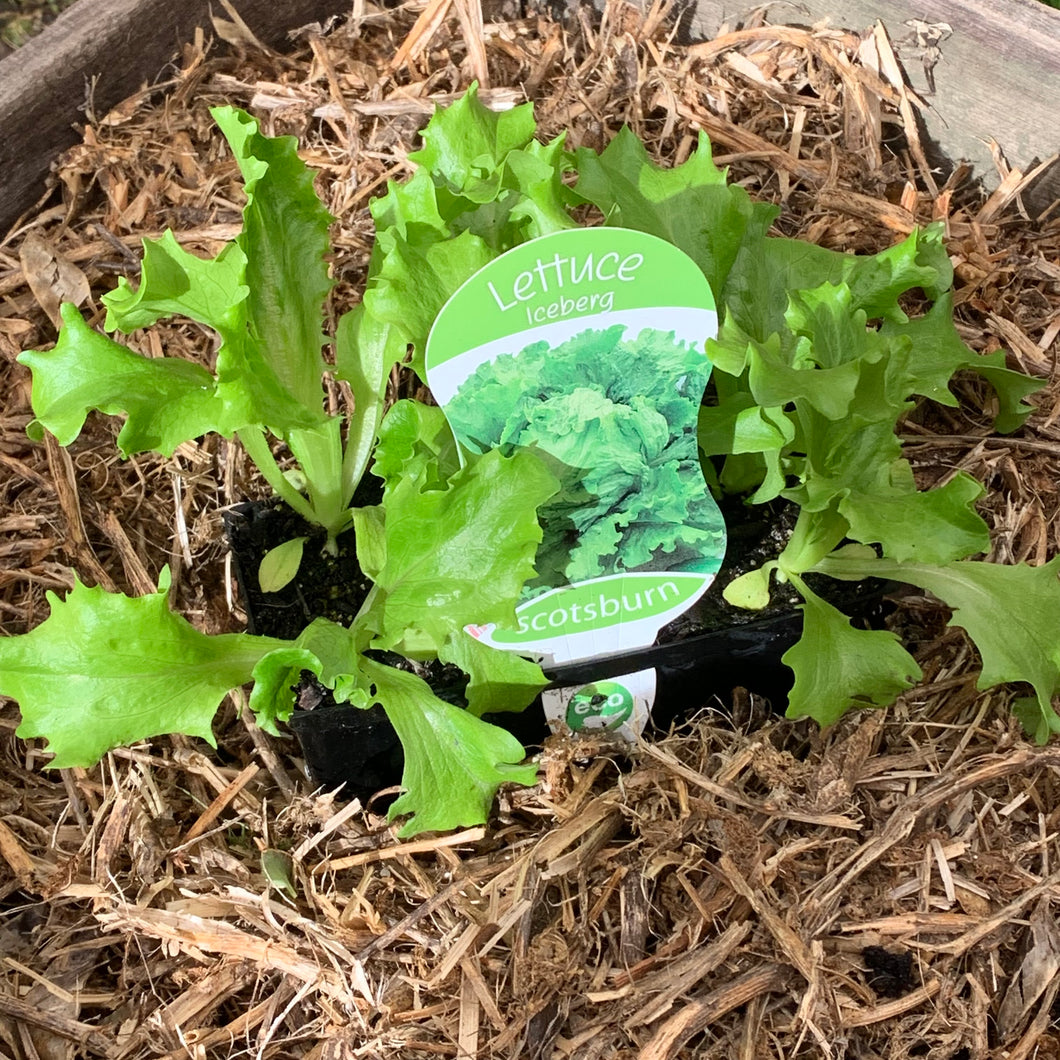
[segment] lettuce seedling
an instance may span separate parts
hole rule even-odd
[[[668,170],[653,163],[636,135],[624,128],[603,151],[563,152],[561,138],[539,146],[523,107],[499,120],[484,110],[473,92],[431,121],[419,172],[372,206],[384,259],[364,297],[374,315],[402,332],[419,364],[430,326],[444,302],[469,275],[517,242],[570,226],[570,205],[592,203],[609,223],[668,239],[696,261],[714,290],[722,326],[706,350],[714,366],[715,403],[699,411],[701,455],[719,462],[718,488],[756,505],[782,497],[799,507],[795,530],[779,557],[730,584],[724,593],[732,604],[758,610],[769,603],[773,578],[790,583],[803,595],[804,636],[783,658],[796,675],[787,713],[830,724],[850,708],[887,705],[921,676],[918,665],[891,632],[862,630],[807,586],[803,574],[826,574],[836,579],[892,578],[931,590],[953,609],[952,622],[965,628],[983,656],[982,688],[1004,681],[1028,681],[1037,693],[1016,707],[1026,729],[1041,741],[1060,728],[1051,700],[1060,690],[1060,592],[1056,566],[998,565],[971,558],[989,549],[988,527],[973,507],[983,487],[963,472],[931,490],[918,489],[895,428],[919,398],[957,406],[950,382],[957,372],[976,371],[997,395],[996,429],[1015,431],[1033,409],[1023,401],[1043,384],[1006,367],[1004,351],[978,355],[961,340],[953,321],[953,274],[938,223],[873,256],[848,254],[769,234],[778,208],[753,201],[714,164],[706,135],[687,162]],[[912,317],[905,310],[912,294],[928,308]],[[492,205],[489,227],[480,231],[483,202]],[[1025,635],[1011,637],[1010,617],[1017,614]],[[852,542],[865,546],[855,559],[844,549]],[[574,174],[573,192],[564,185],[564,174]]]
[[[635,136],[625,130],[600,154],[578,151],[576,190],[602,210],[608,222],[660,235],[687,250],[710,279],[722,312],[718,337],[706,345],[715,370],[716,403],[700,411],[699,436],[702,454],[719,459],[719,486],[758,505],[781,497],[799,506],[795,529],[778,558],[728,584],[724,594],[731,603],[754,610],[767,606],[773,578],[792,584],[803,597],[803,638],[783,657],[796,675],[787,714],[830,724],[852,707],[886,705],[922,675],[915,661],[891,632],[862,630],[808,587],[802,575],[814,573],[841,579],[888,578],[927,588],[953,609],[951,623],[965,628],[983,658],[980,688],[1011,680],[1032,684],[1036,695],[1017,704],[1026,730],[1043,743],[1060,725],[1052,700],[1060,691],[1060,587],[1057,559],[1041,567],[994,564],[970,558],[989,549],[988,526],[973,507],[984,488],[963,471],[933,489],[919,490],[895,428],[920,397],[956,407],[949,383],[957,372],[974,371],[986,379],[997,396],[996,428],[1004,433],[1018,428],[1033,409],[1022,400],[1043,383],[1006,368],[1004,351],[979,356],[960,339],[953,320],[953,274],[938,223],[873,256],[856,256],[766,234],[776,209],[755,203],[713,166],[706,137],[688,163],[667,171],[654,165]],[[913,292],[929,302],[927,310],[911,318],[904,308]]]
[[[383,420],[384,391],[391,366],[407,353],[405,332],[358,305],[340,319],[334,338],[336,376],[352,385],[356,414],[349,424],[323,411],[323,304],[330,286],[325,259],[329,218],[313,191],[311,176],[296,155],[294,138],[264,138],[248,115],[227,106],[213,112],[241,167],[247,194],[242,233],[210,261],[184,252],[171,232],[146,244],[139,287],[123,282],[105,298],[108,329],[130,331],[176,314],[211,327],[220,339],[213,371],[179,358],[147,359],[90,328],[73,305],[62,307],[64,326],[54,349],[21,354],[33,374],[34,433],[50,430],[63,445],[78,437],[90,409],[127,416],[117,440],[123,455],[151,449],[169,455],[181,442],[211,431],[238,437],[278,494],[301,515],[325,528],[330,542],[352,525],[360,564],[375,584],[349,628],[318,618],[295,641],[236,634],[207,637],[166,607],[169,573],[163,570],[157,593],[136,599],[77,584],[64,601],[50,593],[51,616],[27,635],[0,640],[0,691],[20,701],[20,736],[48,738],[54,766],[91,765],[113,747],[164,733],[183,732],[212,741],[212,719],[228,690],[253,681],[250,706],[267,732],[291,715],[299,676],[310,670],[351,708],[383,705],[405,748],[404,794],[392,806],[391,815],[411,814],[403,834],[482,822],[500,782],[533,783],[537,771],[513,736],[478,719],[486,710],[521,710],[545,684],[539,666],[475,642],[462,627],[483,619],[509,625],[542,537],[535,510],[559,488],[556,480],[533,453],[459,455],[442,412],[415,402],[398,402]],[[451,661],[469,674],[467,710],[442,702],[420,677],[377,661],[379,650],[396,651],[411,659]],[[357,483],[372,460],[385,489],[380,505],[354,510],[349,505]],[[298,541],[267,558],[263,572],[271,589],[298,568]],[[280,471],[267,436],[283,441],[296,460],[304,494]]]
[[[127,416],[117,440],[123,456],[152,449],[168,457],[180,443],[211,432],[237,437],[276,493],[295,511],[326,530],[329,547],[352,522],[351,498],[366,469],[382,415],[386,383],[391,366],[405,355],[405,346],[387,325],[367,319],[360,305],[340,318],[334,337],[335,363],[328,366],[322,356],[324,303],[331,287],[327,263],[329,215],[314,191],[312,174],[297,156],[295,137],[266,138],[249,115],[229,106],[212,110],[243,175],[246,202],[241,233],[208,261],[185,251],[170,230],[157,240],[145,240],[141,279],[135,288],[124,279],[104,298],[107,331],[132,332],[173,316],[187,317],[213,330],[219,339],[213,372],[181,358],[146,358],[89,328],[74,305],[63,305],[60,339],[51,351],[27,351],[18,358],[33,371],[34,434],[49,430],[63,446],[77,438],[91,409]],[[343,435],[343,417],[325,413],[323,382],[327,370],[352,386],[356,410]],[[273,455],[268,436],[281,440],[294,458],[297,471],[282,473]]]
[[[521,710],[544,685],[538,666],[474,642],[462,628],[485,615],[500,623],[511,623],[521,586],[531,577],[541,534],[535,511],[558,487],[543,463],[527,451],[508,457],[494,451],[459,464],[440,410],[402,401],[383,422],[376,466],[386,482],[382,504],[356,512],[358,557],[376,584],[349,628],[318,618],[294,642],[245,634],[205,635],[167,607],[169,573],[163,570],[156,594],[135,598],[77,584],[64,600],[49,592],[50,616],[27,635],[0,639],[0,692],[19,700],[22,714],[19,736],[48,738],[54,767],[93,765],[108,749],[165,733],[182,732],[213,742],[212,719],[230,689],[253,682],[249,703],[263,729],[275,733],[293,710],[293,690],[303,671],[311,671],[350,709],[382,704],[405,748],[404,794],[392,805],[391,815],[411,814],[402,834],[481,823],[501,782],[533,784],[537,772],[514,737],[477,717],[487,709]],[[421,677],[379,662],[371,648],[454,661],[471,674],[467,710],[441,701]]]

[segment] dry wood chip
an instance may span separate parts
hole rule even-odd
[[[713,941],[690,952],[664,969],[640,981],[638,996],[654,993],[653,997],[627,1019],[626,1024],[631,1027],[654,1023],[671,1009],[679,996],[692,992],[699,983],[724,963],[738,946],[742,944],[753,929],[749,921],[730,923]]]
[[[109,1036],[101,1033],[89,1024],[44,1010],[35,1004],[0,992],[0,1014],[13,1018],[21,1028],[37,1028],[79,1045],[91,1055],[109,1057],[113,1044]]]
[[[894,1001],[860,1010],[843,1010],[841,1014],[842,1025],[846,1028],[868,1026],[890,1020],[919,1007],[936,996],[939,992],[942,983],[936,977],[903,997]]]
[[[314,874],[338,871],[385,860],[404,857],[412,854],[427,853],[449,847],[469,845],[482,839],[485,835],[485,828],[475,827],[456,833],[420,840],[411,840],[407,842],[321,862],[312,869]]]
[[[90,286],[84,272],[45,239],[32,231],[24,239],[19,249],[20,262],[24,278],[38,303],[56,328],[60,327],[59,304],[67,301],[79,306],[90,297]]]
[[[730,981],[707,994],[688,1003],[658,1029],[640,1052],[640,1060],[669,1060],[677,1055],[688,1039],[712,1024],[734,1008],[744,1005],[759,995],[775,992],[784,989],[790,971],[781,964],[765,964]]]
[[[172,944],[179,950],[197,956],[210,952],[253,962],[261,968],[283,972],[302,982],[315,984],[320,991],[339,1005],[357,1004],[355,993],[369,1006],[377,1004],[370,986],[358,962],[344,970],[347,978],[340,978],[334,971],[323,968],[318,962],[303,956],[290,946],[250,934],[225,921],[113,902],[110,909],[97,915],[100,925],[108,931],[133,929],[138,933]]]
[[[226,785],[192,825],[184,836],[180,845],[184,847],[206,832],[236,797],[259,772],[260,768],[257,764],[251,763]]]
[[[26,851],[18,837],[7,824],[0,820],[0,854],[6,862],[20,884],[27,889],[32,888],[36,869],[34,861]]]

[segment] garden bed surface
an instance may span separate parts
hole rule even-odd
[[[935,601],[914,595],[890,621],[914,647],[926,678],[888,711],[855,713],[828,731],[776,718],[757,696],[693,697],[682,708],[697,718],[670,737],[621,755],[605,742],[549,740],[536,788],[505,790],[488,826],[402,842],[376,813],[309,789],[293,741],[262,735],[236,695],[216,728],[219,750],[177,736],[114,752],[96,769],[48,773],[43,747],[15,739],[16,707],[0,707],[0,956],[0,1049],[13,1057],[219,1058],[462,1057],[809,1057],[1045,1055],[1060,1052],[1054,1024],[1060,752],[1027,744],[1009,708],[1020,688],[977,692],[978,659]],[[115,422],[98,416],[69,452],[27,440],[29,376],[14,354],[54,342],[56,304],[69,298],[96,324],[100,297],[120,275],[137,276],[140,237],[172,227],[186,248],[211,255],[238,230],[240,187],[207,110],[220,102],[247,106],[269,132],[298,134],[334,224],[335,312],[358,299],[371,247],[370,197],[410,171],[407,157],[430,108],[478,78],[494,106],[532,98],[543,134],[599,148],[627,121],[661,162],[686,160],[701,127],[750,194],[784,206],[777,230],[835,248],[877,252],[932,218],[946,221],[962,336],[977,350],[1009,349],[1011,364],[1044,380],[1037,414],[1011,438],[991,433],[987,387],[959,382],[960,409],[919,408],[902,427],[920,481],[934,484],[962,467],[988,487],[980,508],[992,526],[992,559],[1043,563],[1060,549],[1059,395],[1053,378],[1060,325],[1060,222],[1021,218],[1012,185],[987,198],[955,179],[932,192],[930,164],[882,143],[878,112],[910,142],[918,132],[899,88],[879,75],[888,40],[839,30],[739,29],[714,51],[677,45],[661,15],[612,2],[600,18],[583,8],[562,21],[495,8],[480,33],[476,8],[434,0],[418,10],[367,11],[286,54],[189,47],[165,91],[137,96],[112,123],[95,122],[57,164],[63,197],[0,248],[0,626],[20,634],[46,617],[45,591],[68,591],[72,566],[106,588],[149,593],[169,563],[175,604],[208,632],[241,630],[245,621],[222,550],[219,508],[268,493],[236,446],[215,438],[181,446],[173,457],[114,458]],[[179,321],[162,328],[165,352],[210,363],[209,336]],[[163,351],[139,333],[129,341],[150,353]]]

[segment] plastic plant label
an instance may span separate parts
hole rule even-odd
[[[464,450],[534,448],[560,480],[560,492],[539,510],[544,536],[536,558],[537,577],[526,586],[514,629],[475,625],[467,630],[485,643],[557,664],[617,654],[653,644],[659,629],[691,606],[707,590],[722,562],[727,538],[723,520],[702,476],[696,439],[698,411],[711,368],[703,347],[717,332],[716,304],[706,279],[690,257],[662,239],[626,229],[608,227],[564,231],[523,244],[488,264],[453,295],[437,318],[425,351],[428,382]],[[655,674],[650,670],[579,688],[545,693],[546,715],[574,729],[607,728],[632,736],[643,730],[654,698]]]

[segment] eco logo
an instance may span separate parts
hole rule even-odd
[[[613,730],[618,728],[632,716],[634,705],[634,694],[628,689],[616,681],[600,681],[588,685],[574,693],[569,703],[566,714],[567,725],[574,732],[590,729],[600,729]]]

